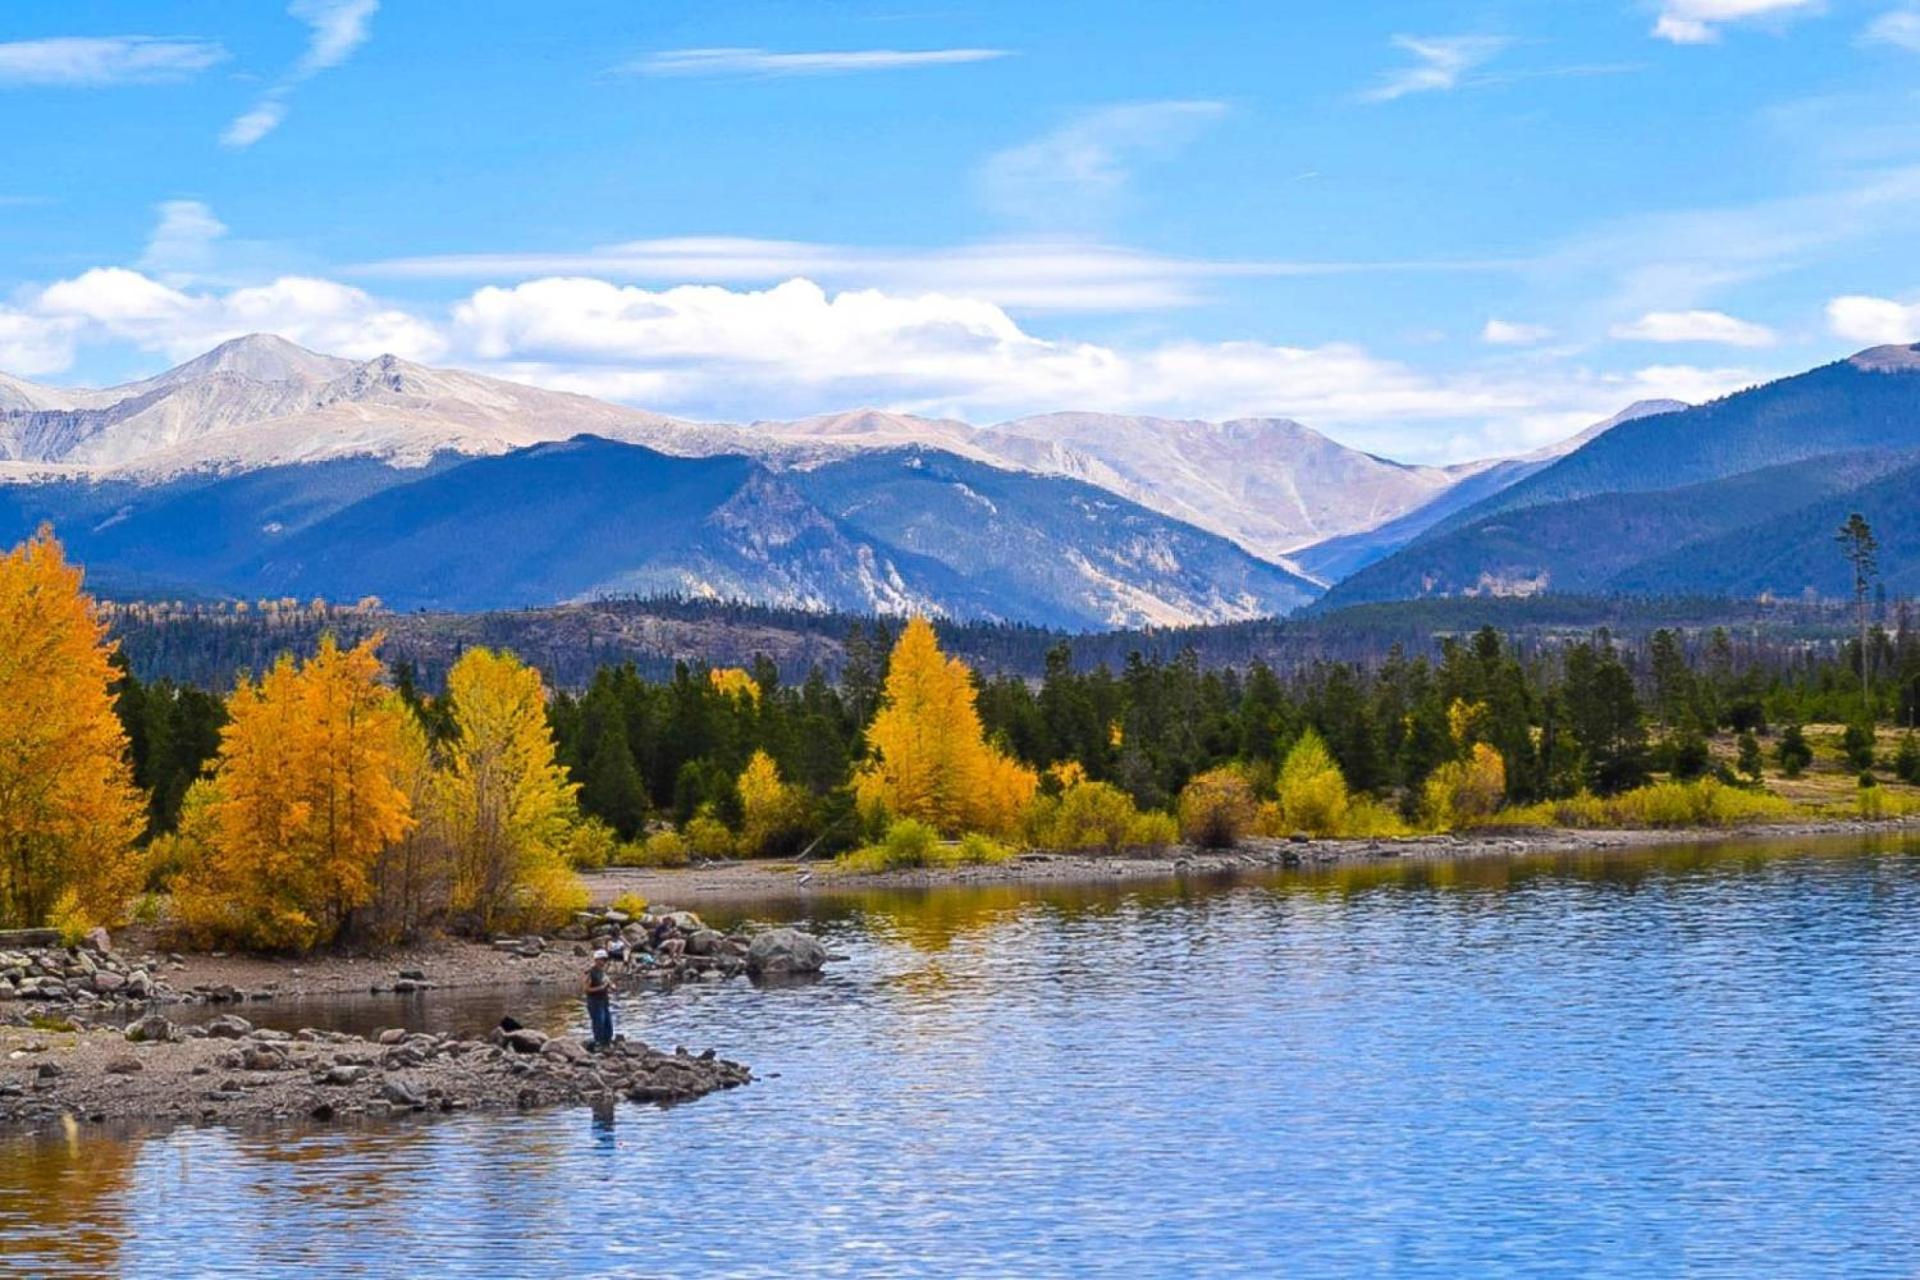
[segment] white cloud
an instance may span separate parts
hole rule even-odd
[[[51,319],[0,305],[0,372],[25,377],[62,372],[71,365],[75,356],[76,323],[69,320]]]
[[[1552,336],[1552,330],[1544,326],[1507,321],[1496,318],[1489,318],[1484,325],[1481,335],[1483,341],[1492,345],[1530,345],[1543,341]]]
[[[1652,35],[1677,44],[1703,44],[1718,41],[1722,25],[1757,19],[1780,19],[1819,8],[1822,0],[1663,0]]]
[[[758,291],[692,284],[656,290],[585,277],[550,277],[478,288],[445,312],[407,311],[338,281],[292,275],[240,289],[179,285],[127,268],[107,267],[22,292],[0,312],[0,366],[28,375],[60,372],[87,346],[130,347],[178,362],[240,333],[271,331],[314,349],[360,358],[391,352],[698,417],[791,417],[863,404],[982,421],[1062,408],[1213,418],[1278,414],[1308,421],[1355,445],[1400,457],[1432,459],[1524,449],[1610,415],[1630,401],[1655,396],[1702,399],[1759,379],[1751,370],[1656,366],[1626,373],[1600,373],[1554,361],[1432,373],[1340,341],[1308,345],[1252,341],[1111,344],[1033,334],[991,301],[951,294],[826,289],[800,278]]]
[[[622,71],[652,76],[721,76],[736,75],[772,77],[839,74],[985,62],[1009,56],[1008,49],[958,48],[907,51],[882,49],[802,52],[776,52],[758,48],[696,48],[662,51],[623,66]]]
[[[160,218],[137,265],[143,270],[156,273],[173,283],[182,283],[207,272],[213,263],[215,245],[226,236],[228,229],[203,202],[192,200],[173,200],[161,203],[157,208]]]
[[[231,121],[220,137],[221,144],[234,148],[244,148],[264,138],[282,123],[288,111],[283,98],[271,96],[263,99],[254,106]]]
[[[23,310],[72,343],[120,341],[176,359],[187,358],[227,339],[253,332],[272,332],[316,349],[360,359],[390,352],[413,359],[429,359],[444,353],[447,345],[432,323],[382,304],[360,289],[326,280],[288,275],[266,284],[219,292],[178,289],[129,268],[96,268],[30,294]]]
[[[1663,343],[1705,342],[1742,347],[1763,347],[1773,345],[1778,336],[1766,326],[1742,320],[1722,312],[1709,310],[1651,311],[1633,322],[1614,325],[1609,332],[1614,339]]]
[[[443,255],[372,262],[346,268],[351,274],[409,279],[514,280],[550,275],[588,276],[655,284],[688,283],[771,284],[800,275],[831,287],[868,286],[894,292],[938,292],[982,298],[1015,310],[1124,312],[1186,306],[1203,301],[1208,284],[1225,279],[1498,271],[1513,264],[1494,261],[1227,261],[1182,259],[1080,239],[1002,241],[916,250],[708,236],[629,241],[584,252]]]
[[[1920,342],[1920,302],[1908,303],[1872,296],[1850,295],[1835,298],[1829,302],[1826,311],[1830,329],[1837,337],[1869,344],[1904,344]]]
[[[453,349],[494,372],[564,389],[705,417],[787,417],[864,404],[978,421],[1062,408],[1216,418],[1279,414],[1333,429],[1343,440],[1399,456],[1494,452],[1539,444],[1611,415],[1630,401],[1658,395],[1706,396],[1756,380],[1748,371],[1660,367],[1625,376],[1539,368],[1495,376],[1425,373],[1343,342],[1303,346],[1258,342],[1179,342],[1123,347],[1030,335],[1001,309],[975,299],[939,295],[895,296],[868,289],[831,294],[802,279],[757,292],[691,285],[656,291],[583,278],[555,278],[478,290],[456,308],[449,336]]]
[[[340,64],[368,39],[370,19],[378,7],[378,0],[292,0],[287,13],[313,28],[309,46],[293,73],[295,79],[303,79],[320,71]]]
[[[1393,44],[1414,56],[1416,65],[1385,75],[1377,85],[1361,96],[1368,101],[1388,101],[1416,93],[1451,90],[1459,86],[1463,77],[1507,48],[1511,42],[1504,37],[1486,36],[1415,37],[1402,35],[1393,37]]]
[[[1865,34],[1869,41],[1889,44],[1910,51],[1920,53],[1920,8],[1907,8],[1890,11],[1879,16],[1867,28]]]
[[[1113,105],[1089,112],[1030,142],[994,153],[982,165],[978,179],[988,204],[999,211],[1020,220],[1070,226],[1096,220],[1132,185],[1135,164],[1144,159],[1163,158],[1179,150],[1207,125],[1228,113],[1224,102],[1183,100]]]
[[[0,85],[96,87],[122,84],[167,82],[186,79],[224,60],[227,55],[220,43],[202,39],[121,36],[113,37],[61,37],[0,43]]]
[[[341,64],[370,37],[370,20],[378,8],[378,0],[291,0],[286,12],[311,28],[307,47],[295,65],[250,108],[231,121],[220,137],[221,144],[236,149],[253,145],[277,129],[288,115],[288,99],[296,86],[324,70]]]

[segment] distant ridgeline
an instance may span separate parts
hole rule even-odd
[[[132,671],[145,680],[165,678],[223,691],[241,670],[259,673],[280,653],[309,654],[324,633],[350,644],[376,632],[385,634],[382,654],[390,663],[411,665],[423,687],[438,688],[458,655],[475,646],[512,649],[560,688],[583,688],[603,666],[631,663],[645,679],[665,680],[682,661],[694,667],[743,667],[765,658],[787,683],[803,680],[816,666],[829,680],[838,679],[851,639],[886,649],[902,619],[667,596],[471,614],[386,612],[370,601],[348,606],[287,600],[238,605],[176,602],[108,603],[103,606]],[[1629,643],[1663,628],[1702,638],[1724,626],[1743,665],[1785,667],[1800,659],[1837,652],[1854,632],[1850,606],[1813,603],[1764,603],[1705,597],[1543,596],[1521,598],[1439,599],[1359,605],[1312,616],[1196,627],[1073,633],[1020,624],[941,621],[941,644],[979,671],[1036,678],[1045,673],[1048,651],[1067,644],[1076,667],[1121,669],[1136,655],[1147,661],[1175,661],[1190,653],[1202,668],[1245,667],[1256,661],[1286,672],[1323,660],[1377,665],[1397,647],[1407,656],[1433,656],[1443,640],[1492,626],[1523,655],[1604,630]],[[1883,626],[1903,631],[1904,604],[1881,608]]]

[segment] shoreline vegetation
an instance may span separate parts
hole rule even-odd
[[[1524,653],[1492,629],[1439,640],[1437,659],[1393,651],[1381,662],[1205,669],[1189,654],[1080,669],[1065,644],[1049,651],[1044,678],[984,677],[946,651],[926,618],[848,636],[837,682],[816,669],[794,686],[765,659],[743,668],[680,664],[668,681],[645,680],[631,665],[602,666],[583,690],[552,689],[542,671],[506,650],[467,647],[435,689],[382,658],[377,633],[343,648],[329,633],[222,692],[131,677],[77,568],[46,529],[0,558],[0,743],[0,920],[0,928],[44,928],[61,945],[0,980],[24,1004],[78,979],[77,1005],[124,1002],[113,983],[292,994],[349,987],[423,990],[447,978],[367,975],[392,957],[433,955],[468,982],[512,964],[517,979],[561,980],[583,968],[593,900],[629,921],[733,891],[785,895],[845,887],[1117,880],[1359,860],[1625,847],[1742,834],[1785,836],[1901,828],[1920,815],[1920,638],[1903,605],[1893,633],[1867,624],[1849,649],[1748,648],[1726,632],[1657,632],[1636,648],[1602,631]],[[143,975],[89,972],[106,934],[132,926],[151,949]],[[717,957],[724,977],[759,939],[723,937],[693,921],[679,928],[685,957]]]

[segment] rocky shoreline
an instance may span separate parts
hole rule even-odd
[[[247,1124],[450,1112],[516,1110],[617,1101],[670,1105],[746,1084],[753,1078],[747,1066],[706,1053],[662,1052],[636,1041],[618,1040],[599,1053],[577,1039],[526,1029],[498,1030],[484,1040],[391,1029],[369,1038],[313,1029],[288,1032],[255,1027],[239,1014],[223,1014],[203,1025],[182,1027],[153,1012],[122,1030],[100,1027],[67,1031],[28,1027],[0,1028],[0,1128],[27,1128],[61,1121]]]
[[[623,947],[628,958],[614,964],[623,984],[723,980],[744,975],[759,981],[793,980],[815,974],[830,957],[816,939],[789,928],[723,935],[687,911],[635,919],[607,907],[582,913],[557,936],[501,938],[489,944],[436,942],[429,949],[445,963],[430,976],[417,948],[396,957],[326,957],[302,961],[209,955],[206,962],[301,977],[311,965],[325,976],[321,987],[284,987],[277,979],[251,989],[225,981],[195,981],[194,957],[116,947],[103,930],[68,948],[39,930],[0,937],[0,1129],[36,1126],[67,1118],[89,1122],[248,1123],[473,1110],[521,1109],[613,1101],[677,1103],[750,1082],[750,1069],[708,1051],[664,1053],[621,1037],[600,1051],[578,1039],[506,1023],[483,1040],[392,1028],[368,1038],[309,1026],[294,1032],[255,1026],[237,1011],[224,1011],[194,1025],[177,1024],[165,1011],[192,1004],[236,1006],[279,997],[368,990],[410,994],[481,983],[499,971],[487,959],[516,971],[522,987],[581,981],[592,949]],[[324,982],[366,976],[363,959],[383,980],[334,988]]]

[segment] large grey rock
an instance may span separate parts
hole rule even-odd
[[[824,966],[827,956],[825,948],[812,936],[790,928],[778,928],[758,934],[749,946],[746,963],[749,973],[755,976],[785,976],[816,973]]]

